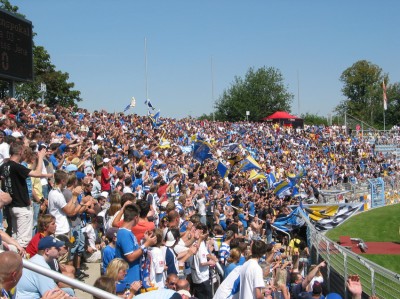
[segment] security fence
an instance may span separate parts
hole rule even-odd
[[[311,254],[311,263],[316,264],[323,260],[327,262],[326,273],[326,277],[327,287],[329,292],[335,292],[341,294],[344,299],[351,298],[351,295],[347,292],[346,281],[349,275],[358,274],[363,287],[363,299],[373,295],[377,296],[382,299],[400,299],[400,275],[390,271],[356,254],[334,242],[318,231],[315,228],[307,218],[304,217],[307,224],[307,234],[308,242]]]
[[[328,190],[321,190],[321,194],[323,195],[323,201],[326,203],[342,203],[347,202],[352,203],[364,201],[367,202],[370,198],[371,193],[369,181],[364,181],[357,184],[347,183],[343,183],[332,187]],[[387,205],[396,203],[400,203],[400,174],[396,173],[395,174],[387,175],[382,177],[384,182],[385,194],[385,204]]]

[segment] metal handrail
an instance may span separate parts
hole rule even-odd
[[[315,248],[318,256],[323,257],[323,254],[329,259],[325,260],[330,264],[328,268],[328,289],[330,289],[330,268],[335,269],[334,265],[330,263],[331,251],[336,252],[331,255],[336,256],[339,252],[344,258],[344,262],[343,266],[345,271],[343,278],[343,284],[345,287],[345,298],[347,298],[346,287],[345,281],[347,280],[348,273],[346,260],[352,259],[360,264],[365,266],[371,273],[371,293],[368,295],[376,295],[377,291],[375,288],[375,281],[373,277],[374,275],[378,274],[382,275],[396,285],[398,291],[400,286],[400,275],[381,266],[359,255],[329,239],[324,233],[318,231],[314,226],[306,215],[302,213],[300,213],[307,226],[308,244],[310,248]],[[325,244],[324,249],[326,252],[325,254],[318,251],[322,243]],[[334,289],[329,291],[334,291],[340,293],[341,290]]]
[[[23,267],[30,270],[43,275],[51,278],[57,281],[59,281],[81,290],[102,299],[120,299],[120,297],[90,285],[84,283],[75,279],[65,276],[60,273],[33,263],[28,260],[23,259]]]

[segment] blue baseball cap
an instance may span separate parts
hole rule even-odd
[[[70,164],[66,166],[65,171],[70,172],[77,171],[78,169],[76,165],[74,164]]]
[[[59,248],[65,245],[65,242],[60,241],[50,236],[48,236],[41,239],[40,240],[38,246],[38,250],[42,250],[47,249],[53,247]]]
[[[324,298],[327,299],[343,299],[342,296],[337,293],[330,293]]]

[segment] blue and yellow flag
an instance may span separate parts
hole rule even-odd
[[[251,180],[267,179],[266,178],[266,177],[265,173],[261,173],[253,169],[254,170],[251,170],[250,174],[248,179]]]
[[[229,172],[229,171],[226,165],[225,166],[222,162],[218,162],[217,169],[218,172],[222,178],[224,178],[228,176]]]
[[[291,195],[291,193],[290,188],[292,187],[290,183],[285,180],[279,182],[276,186],[274,190],[274,194],[279,197],[283,197],[287,195]]]
[[[160,111],[159,111],[155,114],[154,115],[149,113],[149,117],[152,123],[152,127],[154,128],[159,127],[164,123],[159,119],[160,117]]]
[[[168,148],[172,147],[171,146],[170,141],[169,141],[166,139],[165,138],[161,138],[159,146],[159,148],[163,149]]]
[[[165,135],[165,129],[163,129],[163,133],[160,138],[159,148],[163,149],[168,148],[172,147],[171,146],[171,144],[169,140],[168,140],[164,137]]]
[[[235,166],[235,165],[241,161],[242,161],[242,157],[239,155],[235,155],[237,156],[233,156],[227,159],[228,163],[230,163],[231,167]]]
[[[242,161],[240,171],[246,171],[254,169],[261,170],[262,168],[254,158],[250,155],[249,155]]]
[[[193,152],[193,158],[199,162],[202,163],[207,159],[211,159],[212,157],[212,155],[210,151],[210,146],[207,142],[201,141],[197,141],[194,143]]]

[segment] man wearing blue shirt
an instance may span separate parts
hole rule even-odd
[[[28,269],[24,269],[23,274],[16,287],[16,298],[27,299],[37,299],[42,298],[47,291],[54,289],[58,289],[56,282],[51,278]],[[40,239],[38,246],[38,253],[29,261],[45,268],[50,269],[49,263],[58,258],[60,250],[65,244],[65,243],[50,236]],[[62,290],[71,296],[74,296],[74,291],[69,288],[63,288]]]
[[[122,258],[129,263],[129,267],[128,272],[123,282],[131,284],[132,282],[141,280],[140,269],[140,261],[143,254],[147,249],[147,248],[156,244],[157,240],[156,235],[145,233],[142,245],[138,244],[136,237],[131,230],[139,221],[139,208],[133,204],[127,204],[123,209],[124,220],[117,234],[116,251],[116,258]]]
[[[62,166],[64,161],[64,156],[61,156],[61,159],[58,160],[56,157],[57,151],[60,146],[61,145],[57,144],[53,143],[54,144],[51,144],[48,152],[49,156],[48,157],[49,160],[52,164],[54,169],[61,169]]]

